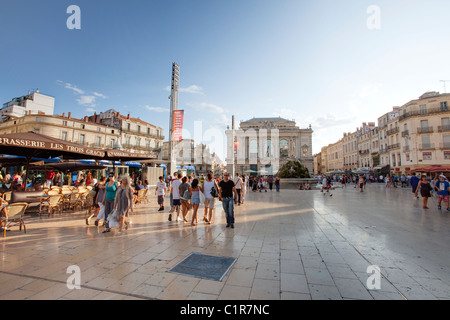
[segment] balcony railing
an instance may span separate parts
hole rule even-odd
[[[435,149],[435,145],[433,144],[422,144],[420,145],[419,146],[419,150],[433,150]]]
[[[396,143],[398,144],[393,144],[388,146],[388,150],[391,150],[400,148],[400,143]]]
[[[397,127],[392,129],[391,129],[386,132],[388,134],[386,135],[391,135],[399,132],[399,128]]]
[[[409,130],[406,130],[401,133],[402,137],[403,137],[409,136]]]
[[[410,150],[410,146],[404,146],[402,150],[404,151],[402,152],[409,152]]]
[[[429,108],[426,110],[415,110],[407,112],[406,113],[399,116],[399,121],[401,121],[410,117],[417,116],[434,114],[439,113],[449,112],[449,111],[448,107],[437,107],[433,108]]]
[[[450,130],[450,125],[446,125],[442,126],[438,126],[438,132],[449,132]]]
[[[432,133],[434,132],[433,127],[421,127],[417,128],[417,133],[420,134],[428,133]]]
[[[364,150],[359,150],[359,153],[362,154],[369,154],[370,152],[370,150],[366,149]]]

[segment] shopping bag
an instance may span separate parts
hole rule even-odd
[[[119,211],[115,210],[109,215],[108,216],[107,221],[108,219],[108,224],[109,228],[118,228],[120,227],[120,223],[117,217],[118,216],[118,212]]]
[[[206,198],[205,197],[205,196],[202,191],[199,191],[199,195],[200,203],[204,203]]]

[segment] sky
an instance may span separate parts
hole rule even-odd
[[[194,138],[194,124],[201,127],[202,142],[208,144],[221,158],[225,159],[225,142],[224,131],[234,114],[238,123],[256,117],[281,117],[295,121],[300,128],[313,127],[313,153],[318,153],[322,147],[339,140],[345,132],[353,132],[365,122],[376,122],[378,117],[429,91],[445,92],[443,80],[450,80],[450,26],[448,22],[449,0],[358,0],[135,0],[74,0],[10,1],[0,0],[0,102],[5,102],[39,88],[40,92],[55,97],[55,114],[70,113],[79,118],[112,109],[162,127],[167,141],[168,135],[172,62],[180,64],[179,109],[185,110],[183,138]],[[68,9],[72,4],[79,7],[80,15],[75,18],[74,12]],[[79,23],[80,29],[69,29],[68,24]],[[450,92],[450,81],[445,84]]]

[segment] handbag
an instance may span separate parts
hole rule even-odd
[[[189,191],[190,190],[186,190],[183,195],[183,199],[190,200],[188,199],[192,199],[191,198]]]
[[[212,197],[213,196],[215,198],[219,197],[219,194],[217,189],[215,185],[211,188],[211,189],[210,193]]]

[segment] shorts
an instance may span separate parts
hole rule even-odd
[[[158,200],[157,200],[159,205],[165,204],[164,203],[164,196],[162,195],[158,195]]]
[[[173,199],[173,206],[180,206],[181,204],[181,203],[180,199]]]
[[[197,204],[197,205],[200,204],[200,199],[198,198],[191,198],[191,203],[192,205]]]
[[[215,199],[213,198],[206,198],[205,201],[205,208],[209,208],[214,209],[215,207]]]
[[[449,203],[450,196],[448,195],[437,195],[437,198],[439,202],[444,201],[445,203]]]

